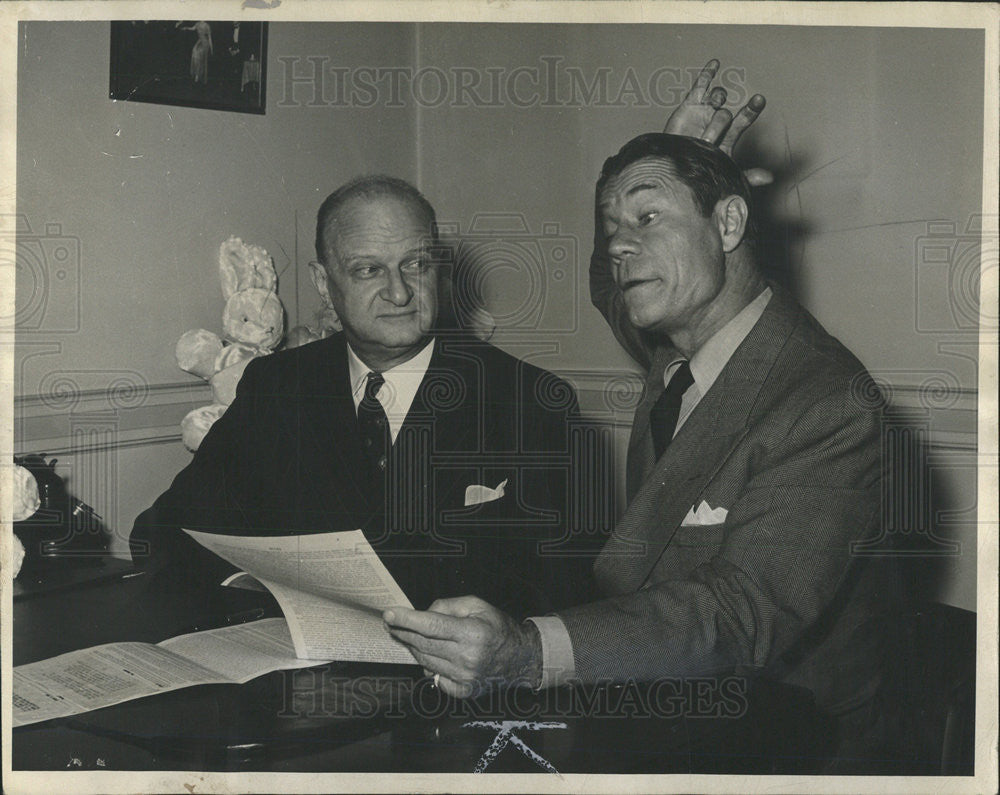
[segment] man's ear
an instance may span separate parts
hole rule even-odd
[[[328,279],[327,273],[324,265],[316,261],[309,261],[311,279],[325,306],[332,307],[332,303],[329,292]]]
[[[749,209],[744,199],[738,195],[730,195],[718,201],[714,211],[714,217],[721,240],[724,252],[728,254],[737,248],[741,242],[746,232],[748,221]]]

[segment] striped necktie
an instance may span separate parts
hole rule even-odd
[[[380,373],[368,372],[364,396],[358,407],[358,419],[363,449],[367,457],[377,471],[384,473],[387,463],[387,456],[391,446],[391,436],[388,420],[384,410],[376,396],[386,380]]]

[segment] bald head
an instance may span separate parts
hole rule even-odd
[[[387,177],[369,177],[349,183],[330,195],[318,212],[316,241],[318,261],[310,263],[312,279],[326,305],[336,311],[351,349],[373,370],[384,371],[413,357],[429,343],[435,328],[438,306],[438,270],[434,255],[434,211],[421,194],[406,182]]]
[[[317,260],[324,265],[330,264],[331,246],[338,231],[338,223],[342,221],[349,204],[386,198],[394,199],[408,207],[430,241],[436,242],[438,238],[435,211],[429,202],[418,189],[406,181],[386,175],[366,175],[347,182],[328,196],[318,210],[317,217],[315,243]]]

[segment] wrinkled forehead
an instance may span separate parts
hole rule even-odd
[[[431,218],[419,204],[406,198],[388,195],[362,196],[349,199],[327,220],[324,237],[327,251],[339,255],[352,252],[359,248],[414,248],[429,244],[432,232]]]
[[[617,174],[607,180],[601,190],[598,201],[602,210],[637,195],[646,190],[661,190],[673,195],[691,196],[690,190],[677,175],[677,169],[672,161],[663,157],[648,156],[631,163]]]

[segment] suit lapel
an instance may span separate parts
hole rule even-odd
[[[606,593],[622,593],[634,590],[642,585],[670,542],[688,512],[746,434],[757,398],[793,328],[799,311],[783,292],[774,287],[774,294],[763,315],[723,369],[718,378],[687,419],[662,457],[653,465],[595,564],[595,574]],[[649,438],[649,406],[656,398],[647,394],[639,432]],[[651,372],[662,371],[663,356],[656,356]]]
[[[320,476],[308,479],[319,492],[316,497],[321,504],[329,504],[331,489],[346,490],[334,495],[346,506],[373,511],[376,507],[372,486],[365,476],[366,468],[350,386],[346,341],[341,333],[331,338],[322,364],[316,368],[314,380],[305,373],[309,386],[302,391],[305,396],[299,427],[306,430],[300,434],[304,465],[315,467]]]
[[[482,371],[482,361],[460,341],[439,337],[426,373],[418,389],[394,447],[394,455],[404,455],[411,464],[418,459],[429,463],[423,480],[434,484],[435,502],[443,506],[462,479],[458,470],[442,465],[431,472],[430,463],[435,457],[443,461],[457,453],[476,453],[485,449],[485,439],[489,433],[483,419],[491,414],[485,410],[481,385],[485,375]],[[401,445],[407,446],[405,454]]]
[[[480,387],[484,375],[481,371],[481,360],[456,341],[445,338],[438,338],[427,370],[404,422],[403,428],[417,424],[433,423],[433,450],[450,451],[468,448],[471,443],[465,440],[482,430],[483,408]]]
[[[735,428],[729,433],[716,432],[708,418],[719,415],[722,401],[720,391],[714,387],[703,398],[638,490],[599,557],[594,571],[605,592],[630,592],[640,586],[670,541],[689,509],[746,433],[746,428]]]
[[[664,390],[663,375],[666,365],[678,355],[674,347],[658,347],[653,352],[651,365],[646,377],[643,393],[634,415],[627,453],[626,492],[629,503],[633,500],[652,469],[656,462],[650,426],[650,416],[651,408]]]
[[[462,543],[449,540],[439,532],[448,520],[442,518],[450,509],[463,504],[461,490],[469,481],[469,468],[480,464],[481,439],[488,430],[482,426],[482,417],[491,414],[484,408],[482,382],[484,377],[482,360],[470,345],[438,337],[430,362],[393,446],[390,474],[393,486],[386,499],[386,526],[393,534],[393,547],[415,560],[411,563],[397,562],[397,573],[417,564],[415,555],[454,554],[463,551]],[[408,580],[429,581],[415,571],[403,576]]]

